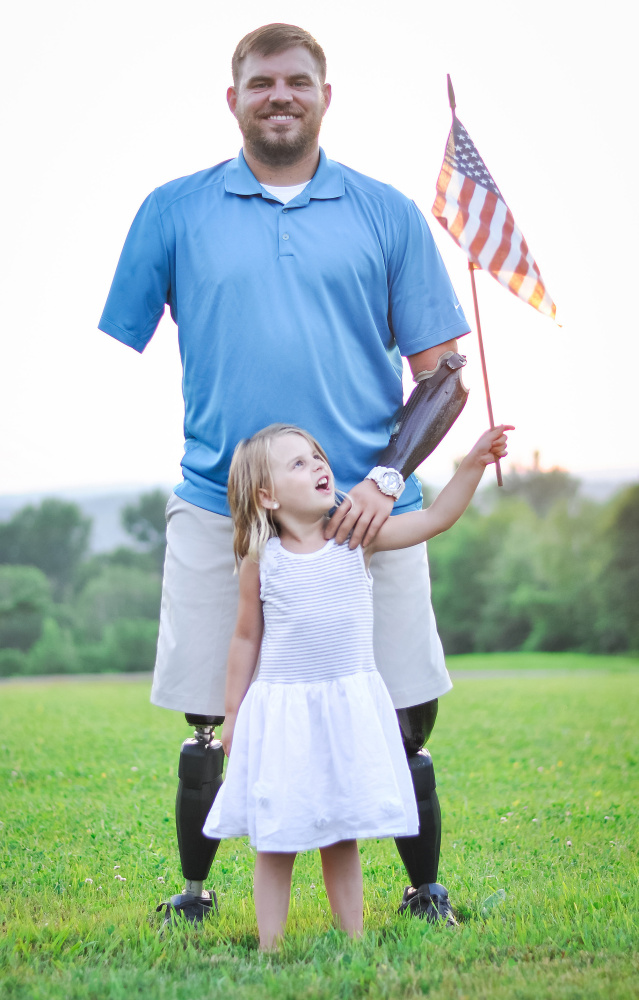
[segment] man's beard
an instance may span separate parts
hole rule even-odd
[[[293,139],[283,127],[281,132],[268,137],[264,133],[260,124],[253,116],[236,111],[236,118],[246,144],[257,160],[270,167],[281,167],[294,165],[316,146],[325,108],[320,108],[314,113],[305,111],[303,123]],[[275,107],[269,114],[284,114],[289,113]]]

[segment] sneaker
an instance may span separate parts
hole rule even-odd
[[[165,916],[163,922],[163,927],[171,926],[181,920],[191,923],[202,923],[205,917],[209,916],[213,911],[218,912],[217,898],[214,892],[210,893],[206,892],[206,895],[195,896],[191,893],[183,893],[172,896],[170,900],[160,903],[156,908],[156,912],[160,912],[166,906]]]
[[[448,892],[445,887],[437,883],[423,884],[417,889],[409,886],[405,889],[398,913],[402,914],[407,912],[411,915],[421,918],[425,917],[428,923],[434,924],[441,921],[444,926],[450,927],[458,925],[449,900]]]

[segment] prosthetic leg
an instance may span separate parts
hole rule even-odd
[[[176,800],[176,824],[182,871],[186,881],[185,891],[156,907],[159,912],[166,905],[164,926],[180,918],[192,922],[200,922],[217,907],[216,896],[204,890],[203,884],[208,875],[220,841],[209,839],[202,832],[203,825],[222,782],[224,755],[221,742],[214,738],[213,729],[224,721],[222,717],[202,716],[186,714],[186,721],[195,727],[195,736],[186,740],[182,745],[178,772],[179,782]]]
[[[441,817],[432,758],[429,751],[422,746],[432,732],[438,711],[438,701],[436,699],[424,704],[398,710],[397,715],[415,791],[420,828],[417,836],[396,838],[397,848],[412,884],[405,890],[399,912],[426,918],[431,924],[442,920],[446,926],[454,926],[456,922],[445,887],[437,882],[441,835]]]
[[[412,884],[405,891],[399,911],[426,918],[431,924],[442,920],[448,927],[456,924],[446,888],[437,882],[441,835],[441,815],[431,754],[423,746],[433,730],[439,704],[436,699],[428,703],[399,710],[397,714],[415,790],[420,827],[418,836],[396,838],[397,847]],[[453,424],[466,403],[468,392],[461,379],[461,369],[467,364],[464,356],[446,351],[440,356],[435,370],[419,373],[415,378],[417,386],[399,413],[389,444],[379,459],[379,465],[397,469],[406,478],[431,454]]]

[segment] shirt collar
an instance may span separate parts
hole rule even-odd
[[[308,203],[309,199],[329,199],[341,197],[345,192],[344,177],[341,167],[337,162],[329,160],[321,147],[318,167],[311,181],[295,200],[295,204],[301,206]],[[243,151],[241,150],[236,158],[228,162],[225,173],[225,188],[228,193],[247,196],[264,194],[263,188],[250,169],[244,157]]]

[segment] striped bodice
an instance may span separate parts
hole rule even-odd
[[[375,669],[373,650],[372,580],[366,570],[361,547],[353,550],[330,539],[322,549],[309,554],[292,553],[283,548],[278,537],[268,541],[260,563],[261,595],[263,603],[265,627],[262,645],[259,678],[271,682],[325,681],[360,671]]]

